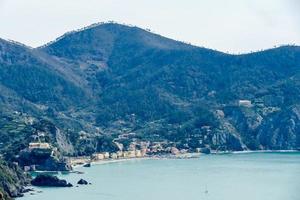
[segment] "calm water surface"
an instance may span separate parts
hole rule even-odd
[[[27,195],[19,200],[100,200],[212,200],[300,200],[300,153],[249,153],[242,154],[211,155],[203,156],[197,159],[186,159],[178,160],[174,159],[156,160],[135,160],[123,162],[98,165],[94,165],[90,168],[78,168],[86,174],[58,175],[62,178],[66,179],[74,185],[81,177],[92,183],[92,185],[82,186],[70,188],[35,188],[44,192],[33,195]]]

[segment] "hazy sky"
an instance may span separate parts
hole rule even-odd
[[[117,22],[135,25],[139,26],[143,28],[148,28],[155,32],[168,37],[179,40],[189,42],[196,45],[235,53],[242,52],[246,52],[273,47],[275,45],[296,43],[294,44],[300,45],[300,0],[0,0],[0,37],[6,39],[12,39],[33,47],[41,45],[52,40],[66,32],[86,26],[92,23],[112,20]]]

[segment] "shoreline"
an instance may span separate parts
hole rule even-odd
[[[142,160],[151,159],[151,157],[144,157],[140,158],[134,158],[118,159],[114,159],[98,160],[95,161],[95,160],[89,162],[92,166],[95,165],[101,165],[113,163],[124,162],[129,161]],[[80,168],[87,168],[89,167],[84,167],[85,164],[88,164],[86,163],[82,164],[78,164],[72,165],[73,169]],[[71,170],[70,172],[72,172]],[[74,173],[74,170],[73,171]]]
[[[93,165],[100,165],[114,163],[132,161],[146,160],[150,160],[169,159],[185,159],[198,158],[203,154],[201,153],[185,153],[187,154],[172,155],[174,154],[157,155],[153,155],[141,157],[131,158],[125,158],[115,159],[109,158],[111,159],[97,160],[92,160],[87,163],[89,163]],[[85,164],[88,164],[86,163],[82,164],[78,164],[72,165],[73,169],[80,168],[84,167]],[[70,172],[72,172],[71,170]],[[74,170],[73,171],[74,173]]]
[[[171,159],[194,159],[198,158],[202,156],[212,155],[241,154],[262,153],[293,153],[300,152],[299,150],[247,150],[245,151],[225,151],[211,152],[210,154],[200,153],[187,153],[175,155],[173,154],[149,155],[143,156],[145,157],[125,158],[118,158],[116,159],[112,158],[100,160],[93,160],[87,157],[83,160],[86,162],[75,163],[77,164],[71,164],[73,170],[67,171],[33,171],[33,173],[84,173],[75,169],[82,168],[86,168],[83,166],[87,164],[96,165],[100,165],[114,163],[125,162],[129,161],[150,160]],[[82,161],[82,157],[79,157],[78,156],[78,160]],[[72,159],[76,160],[77,158],[73,157]]]
[[[91,160],[86,163],[72,165],[73,169],[84,167],[85,164],[89,163],[93,165],[100,165],[114,163],[131,161],[146,160],[150,160],[171,159],[195,159],[205,155],[214,155],[235,154],[241,154],[262,153],[293,153],[300,152],[299,150],[248,150],[244,151],[225,151],[211,152],[210,154],[198,153],[187,153],[175,155],[171,154],[153,155],[144,156],[144,157],[129,158],[111,159],[113,158],[101,160]],[[76,171],[72,170],[71,173]]]

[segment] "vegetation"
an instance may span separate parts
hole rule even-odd
[[[31,49],[2,40],[0,42],[0,86],[1,90],[0,99],[2,117],[1,135],[3,151],[13,153],[23,148],[38,132],[46,133],[46,140],[63,151],[67,155],[89,155],[94,152],[111,150],[115,149],[114,140],[123,134],[134,133],[134,137],[118,140],[124,142],[125,147],[131,141],[168,141],[178,146],[193,149],[201,147],[230,150],[255,149],[299,149],[299,133],[300,127],[299,118],[300,48],[296,46],[285,46],[260,52],[242,55],[231,55],[208,49],[193,46],[166,38],[135,27],[128,27],[123,25],[108,23],[69,33],[54,42],[37,49]],[[243,99],[251,101],[252,107],[238,106],[238,102]],[[36,120],[33,124],[19,123],[26,118],[24,116],[32,117]],[[21,117],[11,116],[16,111],[23,113]]]
[[[17,160],[20,151],[26,149],[30,142],[46,142],[57,148],[62,155],[90,155],[96,152],[119,150],[116,141],[128,149],[133,142],[160,142],[168,147],[172,146],[193,151],[199,148],[207,150],[282,149],[300,149],[300,46],[285,46],[264,51],[241,55],[231,55],[209,49],[196,47],[160,36],[141,29],[112,23],[95,25],[82,30],[69,33],[55,41],[39,48],[33,49],[0,39],[0,154],[8,163],[0,161],[0,192],[11,196],[18,195],[19,187],[25,180],[18,168],[10,163]],[[247,100],[251,106],[239,105],[239,100]],[[10,184],[11,191],[3,185]]]
[[[0,161],[0,191],[4,196],[5,199],[9,199],[12,197],[16,197],[21,195],[21,192],[23,188],[23,185],[27,183],[28,179],[27,178],[20,169],[16,165],[10,164],[1,160]]]

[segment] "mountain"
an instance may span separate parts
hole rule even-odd
[[[1,141],[4,147],[0,149],[4,152],[21,150],[15,145],[8,147],[11,142],[17,143],[27,138],[26,143],[30,142],[30,136],[40,132],[47,133],[48,140],[66,154],[77,155],[89,155],[97,151],[113,151],[117,149],[116,143],[128,148],[132,145],[143,142],[160,143],[167,147],[174,146],[192,151],[198,148],[206,148],[217,150],[299,149],[300,145],[300,46],[284,46],[254,53],[239,55],[232,55],[175,41],[139,28],[112,23],[94,25],[77,31],[69,32],[56,40],[38,48],[33,49],[16,43],[0,40],[0,113],[2,117],[0,131],[8,139]],[[21,127],[15,131],[13,127]]]

